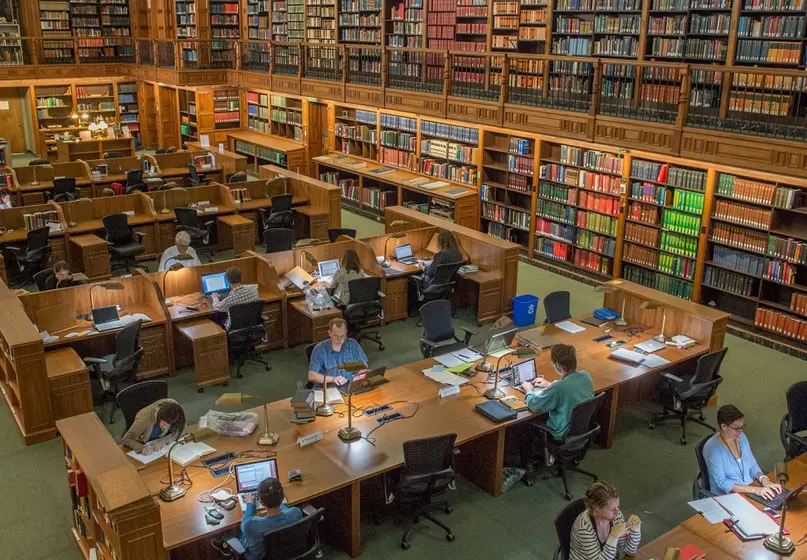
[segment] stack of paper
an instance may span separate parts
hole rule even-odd
[[[619,348],[610,354],[610,357],[616,359],[628,362],[637,365],[644,363],[649,356],[646,356],[634,351],[628,350],[624,348]]]
[[[580,326],[570,321],[564,321],[553,324],[557,327],[565,331],[573,334],[584,331],[585,327]]]
[[[439,383],[455,386],[458,386],[468,382],[468,379],[460,377],[444,369],[436,370],[433,368],[422,370],[425,376]]]

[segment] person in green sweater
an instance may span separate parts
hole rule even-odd
[[[549,418],[536,420],[546,425],[555,439],[561,439],[568,430],[573,409],[578,403],[594,398],[593,383],[590,374],[584,370],[578,370],[576,352],[572,345],[559,344],[551,347],[551,361],[556,372],[560,379],[551,383],[542,379],[534,385],[526,382],[522,383],[526,392],[525,401],[530,411],[537,413],[547,413]],[[535,430],[532,423],[527,422],[521,431],[520,446],[522,465],[529,475],[534,471],[535,443]]]

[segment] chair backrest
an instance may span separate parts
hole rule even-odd
[[[288,251],[293,248],[294,238],[294,232],[292,229],[284,228],[273,228],[264,230],[263,234],[263,238],[265,250],[266,253],[274,253],[284,251]]]
[[[174,210],[177,220],[178,225],[198,228],[198,214],[195,208],[181,207],[176,207]]]
[[[126,186],[129,187],[142,184],[143,169],[135,169],[126,171]]]
[[[699,470],[695,480],[695,487],[693,491],[693,499],[697,500],[706,495],[711,494],[708,466],[703,453],[705,444],[716,434],[709,434],[701,440],[695,448],[695,452]]]
[[[133,237],[130,229],[128,225],[127,215],[122,213],[110,214],[103,217],[102,221],[104,225],[106,236],[106,240],[114,244],[128,243],[132,241]]]
[[[319,524],[323,519],[324,509],[320,508],[314,512],[291,524],[264,534],[264,542],[266,553],[262,560],[300,560],[306,558],[310,558],[322,548],[318,530]]]
[[[546,317],[546,323],[554,323],[566,320],[571,318],[570,303],[570,293],[567,291],[557,291],[546,295],[544,299],[544,305]]]
[[[720,350],[703,355],[698,360],[695,373],[690,380],[692,386],[707,383],[713,379],[718,372],[724,358],[729,348],[725,347]]]
[[[271,197],[272,207],[272,214],[280,212],[290,211],[292,207],[293,194],[283,194],[281,195],[276,195]]]
[[[160,148],[155,151],[155,155],[160,155],[165,154],[167,153],[167,149],[164,149]]]
[[[585,499],[579,499],[566,505],[555,518],[554,523],[559,544],[559,560],[568,560],[570,554],[571,534],[573,526],[577,518],[585,509]]]
[[[33,275],[33,279],[37,287],[40,292],[47,291],[47,282],[50,277],[54,275],[53,267],[41,270]]]
[[[165,153],[169,154],[178,152],[176,146],[169,146],[171,147],[167,148]]]
[[[448,300],[442,299],[429,302],[421,306],[419,310],[424,329],[423,336],[426,339],[433,342],[441,342],[453,339],[455,332],[452,324],[451,315],[451,304]]]
[[[343,312],[344,317],[350,326],[360,325],[369,321],[378,319],[383,311],[383,305],[378,294],[381,288],[381,277],[368,276],[364,278],[355,279],[348,282],[350,301]]]
[[[600,426],[594,421],[594,417],[600,404],[604,398],[605,393],[600,393],[591,399],[578,403],[572,410],[569,427],[567,431],[561,439],[561,444],[552,452],[564,460],[579,460],[583,458],[594,437],[600,432]]]
[[[26,235],[26,252],[29,253],[42,249],[48,246],[50,229],[47,227],[42,227],[33,230],[29,230]]]
[[[247,174],[244,172],[237,172],[231,173],[226,175],[226,182],[228,183],[247,182]]]
[[[194,164],[189,162],[188,167],[190,180],[195,183],[199,182],[199,176],[196,168]]]
[[[118,158],[122,157],[122,156],[121,152],[117,152],[113,151],[114,152],[107,152],[103,154],[103,159],[109,159]]]
[[[414,477],[439,473],[449,469],[453,469],[453,451],[457,435],[453,433],[407,441],[403,442],[404,464],[401,473],[402,477]]]
[[[788,414],[789,432],[799,432],[803,430],[807,430],[807,381],[799,381],[790,386],[786,394],[786,398]]]
[[[168,397],[168,385],[166,381],[162,380],[149,380],[140,382],[128,387],[117,394],[116,400],[123,413],[126,425],[124,433],[130,428],[138,412],[149,405],[157,401]]]
[[[262,300],[257,300],[232,306],[229,310],[230,324],[227,334],[228,345],[233,352],[238,353],[250,350],[262,340],[266,333],[262,318],[263,304]]]
[[[61,194],[71,193],[75,194],[76,188],[76,177],[60,177],[58,178],[54,178],[53,182],[54,188],[54,196],[57,196]]]
[[[328,233],[329,241],[333,243],[340,236],[344,235],[352,238],[356,238],[357,230],[348,228],[329,228]]]
[[[138,347],[139,335],[141,330],[142,320],[138,320],[131,323],[119,331],[116,336],[116,352],[114,360],[116,365],[121,361],[131,357],[136,351]]]
[[[308,345],[307,345],[305,349],[307,359],[308,363],[310,363],[311,357],[315,348],[318,343],[312,343]]]
[[[35,166],[46,165],[50,164],[50,161],[46,159],[41,158],[37,158],[30,161],[28,165],[31,166]]]
[[[462,261],[440,264],[436,266],[435,271],[430,286],[435,287],[446,286],[452,282],[459,269],[463,265]]]

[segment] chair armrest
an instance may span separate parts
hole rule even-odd
[[[246,554],[246,550],[240,540],[236,537],[230,537],[224,541],[226,548],[230,550],[234,553],[238,555],[237,558],[241,558],[242,556]]]
[[[661,374],[662,377],[667,379],[676,383],[680,383],[683,382],[683,379],[673,374],[668,372],[665,372]]]
[[[463,341],[466,345],[470,342],[471,337],[477,334],[478,333],[469,330],[469,329],[462,327],[459,328],[463,331],[465,332]]]
[[[140,242],[142,242],[142,241],[145,236],[146,235],[142,232],[133,232],[133,236],[138,237]]]
[[[108,360],[100,358],[96,358],[88,357],[87,358],[83,358],[83,362],[88,365],[93,364],[100,364],[107,363]]]
[[[304,516],[309,516],[315,514],[318,509],[311,504],[309,503],[305,503],[298,506],[301,510]]]
[[[377,294],[380,300],[386,297],[385,293],[378,291]]]
[[[203,227],[208,228],[209,228],[216,225],[216,220],[210,220],[203,223]]]
[[[802,445],[807,446],[807,439],[803,437],[795,435],[795,434],[788,432],[787,435],[788,438],[792,439]]]
[[[4,248],[15,253],[17,252],[21,252],[23,250],[19,247],[13,246],[7,246]]]
[[[426,345],[431,348],[435,348],[440,344],[438,343],[425,338],[421,338],[420,341],[421,343]]]

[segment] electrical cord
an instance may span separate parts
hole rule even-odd
[[[408,416],[404,416],[395,420],[391,420],[378,425],[369,432],[366,436],[362,436],[361,439],[365,440],[371,445],[375,447],[376,438],[371,437],[374,432],[385,425],[394,421],[399,420],[403,420],[413,418],[418,412],[420,407],[419,403],[413,401],[403,400],[398,400],[385,403],[391,406],[398,403],[409,404],[415,406],[414,412]]]

